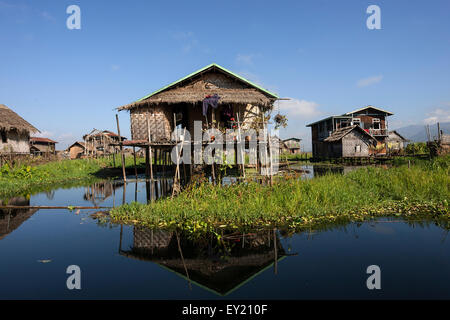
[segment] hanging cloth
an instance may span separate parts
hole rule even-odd
[[[221,97],[216,94],[212,95],[214,96],[207,96],[203,101],[203,114],[206,118],[207,117],[208,107],[210,106],[214,108],[215,110],[218,106],[218,103],[220,98]]]

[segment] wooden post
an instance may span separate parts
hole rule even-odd
[[[153,173],[152,156],[152,152],[150,144],[151,142],[151,138],[150,123],[149,114],[147,114],[147,121],[148,137],[149,148],[148,146],[149,153],[149,157],[150,173],[151,180],[153,180]]]
[[[138,176],[137,171],[136,156],[136,151],[135,146],[133,146],[133,150],[134,162],[135,176],[137,180],[137,174]]]
[[[441,140],[441,135],[440,124],[441,123],[437,122],[438,137],[439,144]]]
[[[125,183],[126,183],[126,179],[125,164],[125,156],[123,150],[123,145],[120,132],[120,129],[118,115],[116,114],[117,129],[119,137],[119,142],[121,153],[122,160],[122,164],[123,178]]]
[[[146,146],[145,149],[145,162],[146,166],[145,164],[146,170],[146,178],[148,179],[150,176],[150,165],[149,160],[150,162],[149,146]]]
[[[179,151],[177,146],[177,159],[175,175],[175,180],[176,178],[179,183],[180,179],[180,170],[179,161],[181,156],[182,150],[183,152],[184,140],[186,129],[185,127],[183,136],[181,140],[181,147]]]
[[[240,151],[242,162],[243,160],[242,167],[242,175],[244,179],[246,178],[245,171],[245,155],[243,151],[243,149],[245,146],[245,140],[243,141],[244,145],[242,149]],[[240,124],[239,113],[237,114],[238,128],[238,138],[236,142],[241,142],[242,145],[241,136],[241,129]]]

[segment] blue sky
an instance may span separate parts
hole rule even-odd
[[[59,150],[94,128],[115,130],[114,108],[133,101],[212,62],[217,63],[291,100],[280,102],[279,109],[288,116],[289,126],[280,133],[282,137],[297,136],[309,141],[309,130],[304,125],[329,115],[340,114],[367,105],[373,105],[396,113],[390,120],[391,128],[450,120],[450,1],[330,1],[251,1],[179,1],[176,5],[170,1],[39,0],[0,0],[0,102],[10,107],[42,131],[43,135],[60,141]],[[68,30],[66,8],[73,3],[81,7],[81,30]],[[381,8],[381,30],[368,30],[366,8],[373,3]],[[129,136],[129,114],[121,111],[120,118],[123,135]]]

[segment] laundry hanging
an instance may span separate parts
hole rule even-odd
[[[214,108],[215,110],[218,106],[218,103],[220,98],[221,97],[216,94],[212,95],[214,96],[207,96],[203,101],[203,114],[206,118],[207,117],[208,107],[210,106]]]

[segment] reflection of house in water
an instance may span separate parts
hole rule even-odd
[[[123,183],[117,182],[114,183],[110,182],[98,182],[100,183],[95,183],[85,188],[84,200],[89,201],[95,205],[97,205],[103,202],[108,198],[114,194],[116,189],[123,187]]]
[[[173,179],[165,178],[167,179],[156,179],[152,181],[147,180],[140,181],[136,180],[135,183],[129,183],[126,185],[121,181],[114,181],[112,182],[106,181],[95,183],[85,188],[85,191],[83,196],[84,200],[88,201],[97,206],[99,205],[112,196],[112,205],[124,203],[132,201],[138,202],[138,184],[145,184],[145,193],[146,199],[142,198],[139,200],[146,203],[168,196],[172,194]],[[134,190],[134,198],[131,198],[132,194],[132,191],[127,193],[127,188],[130,190]]]
[[[1,240],[20,226],[24,222],[28,219],[35,213],[39,210],[36,209],[0,209],[0,240]],[[7,205],[16,206],[29,206],[30,201],[23,197],[17,197],[9,200]]]
[[[287,256],[275,231],[260,232],[256,234],[236,234],[223,236],[223,244],[219,244],[216,238],[212,235],[193,241],[182,235],[178,235],[175,231],[152,230],[140,227],[134,227],[133,247],[128,251],[120,249],[120,254],[131,258],[153,262],[186,279],[189,283],[193,282],[201,287],[220,295],[227,295],[273,265],[276,273],[278,261]]]

